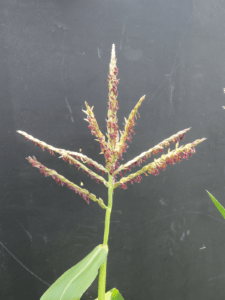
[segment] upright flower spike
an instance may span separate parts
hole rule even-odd
[[[119,82],[118,78],[117,80],[118,69],[116,65],[115,45],[113,44],[112,46],[111,59],[109,67],[108,80],[109,93],[108,94],[108,110],[107,123],[108,143],[108,147],[113,151],[115,148],[119,139],[118,132],[117,111],[119,107],[118,105],[117,96],[118,95],[117,86]]]

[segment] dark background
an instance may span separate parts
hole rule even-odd
[[[99,146],[87,127],[82,110],[86,101],[92,106],[102,132],[106,130],[105,121],[107,110],[107,76],[112,42],[116,45],[120,81],[118,99],[120,108],[118,112],[119,126],[123,128],[123,122],[142,95],[147,95],[139,111],[141,116],[135,128],[136,133],[125,157],[125,162],[182,129],[192,127],[182,144],[204,137],[208,140],[196,147],[196,153],[191,159],[169,167],[158,176],[144,177],[140,184],[135,184],[125,191],[119,189],[115,190],[109,245],[107,277],[107,290],[117,287],[126,300],[149,299],[166,300],[223,300],[225,293],[225,222],[205,192],[206,188],[225,206],[225,111],[221,108],[225,103],[223,89],[225,85],[225,2],[221,0],[67,0],[1,0],[0,7],[0,172],[1,179],[0,200],[0,300],[37,300],[54,281],[66,270],[86,256],[97,245],[102,243],[103,233],[104,211],[92,200],[89,207],[81,197],[65,187],[60,187],[50,178],[45,178],[24,159],[32,154],[46,166],[54,169],[77,184],[84,183],[84,187],[107,201],[107,192],[103,185],[99,185],[76,169],[25,140],[16,130],[22,130],[56,147],[77,151],[81,148],[83,153],[100,162],[104,162]],[[97,298],[97,280],[83,296],[84,300]]]

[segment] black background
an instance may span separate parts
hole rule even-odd
[[[120,108],[118,112],[119,126],[123,128],[123,122],[142,95],[146,94],[146,99],[139,110],[141,116],[135,128],[136,134],[133,138],[124,161],[128,160],[182,129],[192,127],[182,144],[204,137],[208,140],[196,147],[196,153],[191,159],[169,167],[158,176],[144,177],[140,184],[135,184],[125,191],[119,189],[115,190],[109,245],[107,277],[107,290],[117,287],[126,300],[148,299],[191,300],[225,299],[225,222],[208,197],[205,189],[209,190],[223,205],[225,192],[225,111],[221,108],[225,103],[223,89],[225,85],[225,2],[221,0],[88,0],[57,0],[2,0],[0,4],[0,158],[1,185],[0,198],[0,300],[37,300],[52,283],[66,270],[86,256],[97,245],[102,243],[103,233],[104,211],[92,200],[89,207],[81,197],[65,187],[60,187],[50,178],[45,178],[24,159],[32,154],[46,166],[54,169],[77,184],[83,182],[86,189],[107,201],[107,192],[103,185],[99,185],[76,169],[25,140],[16,130],[22,130],[56,147],[82,152],[99,162],[104,163],[99,146],[87,127],[82,110],[86,101],[92,106],[101,130],[105,133],[105,120],[107,112],[107,76],[112,43],[115,43],[120,82],[118,99]],[[82,300],[95,299],[97,295],[97,280],[84,295]]]

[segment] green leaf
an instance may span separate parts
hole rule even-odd
[[[112,289],[105,294],[105,300],[124,300],[124,299],[120,293],[116,288],[114,288]],[[99,300],[97,299],[99,298],[95,299],[95,300]]]
[[[88,255],[81,261],[73,267],[65,272],[61,277],[57,279],[43,295],[40,300],[79,300],[83,294],[95,279],[98,273],[98,270],[102,264],[106,261],[108,252],[108,246],[99,245]]]
[[[211,199],[215,205],[222,215],[225,220],[225,209],[216,199],[213,195],[206,190]]]

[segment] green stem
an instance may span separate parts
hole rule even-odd
[[[110,224],[110,219],[113,201],[113,184],[112,182],[113,178],[110,174],[108,177],[108,206],[106,210],[105,221],[104,237],[103,241],[103,245],[108,245],[108,241]],[[104,264],[100,267],[99,277],[98,294],[98,300],[105,300],[105,296],[106,280],[106,273],[107,259]]]

